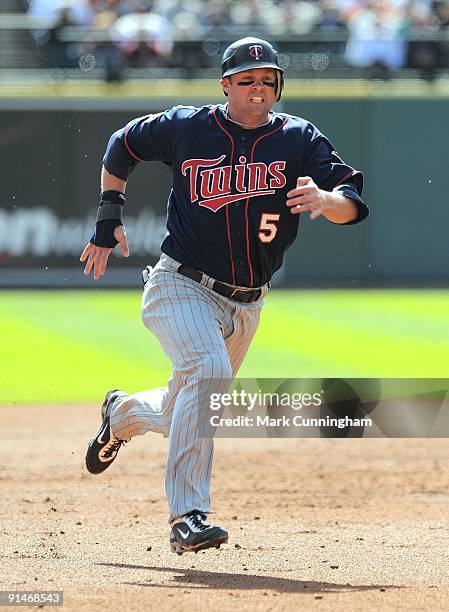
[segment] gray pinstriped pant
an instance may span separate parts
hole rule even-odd
[[[226,392],[230,382],[239,369],[258,326],[263,300],[250,304],[241,304],[219,295],[208,287],[213,282],[206,276],[202,285],[178,273],[179,263],[163,253],[146,283],[142,299],[142,318],[144,323],[156,336],[173,365],[172,377],[166,387],[139,392],[133,395],[124,394],[115,401],[111,413],[112,432],[120,439],[127,439],[153,431],[169,436],[169,448],[166,469],[165,485],[171,520],[195,509],[208,513],[210,509],[210,483],[213,452],[213,437],[202,435],[202,426],[208,414],[207,400],[211,392],[216,393]],[[262,299],[269,289],[263,288]]]

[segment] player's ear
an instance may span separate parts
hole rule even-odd
[[[228,93],[230,86],[231,80],[230,82],[230,77],[225,77],[220,80],[220,84],[222,88],[225,95],[228,95]]]

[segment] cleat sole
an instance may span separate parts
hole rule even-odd
[[[185,552],[192,552],[197,553],[200,551],[205,550],[211,548],[220,549],[221,544],[224,544],[228,542],[228,536],[223,536],[222,538],[210,541],[203,542],[193,547],[184,547],[180,545],[177,541],[170,541],[170,547],[172,552],[181,555]]]

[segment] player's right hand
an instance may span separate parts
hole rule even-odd
[[[80,257],[81,262],[87,261],[84,271],[84,275],[89,275],[93,267],[93,274],[95,281],[105,274],[109,256],[113,249],[111,248],[97,246],[90,242],[89,242],[84,249]],[[114,231],[114,238],[118,241],[121,252],[125,257],[129,257],[129,249],[125,227],[122,225],[118,225]]]

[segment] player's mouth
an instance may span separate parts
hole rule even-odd
[[[261,96],[254,96],[250,98],[250,101],[257,104],[262,104],[264,102],[264,98]]]

